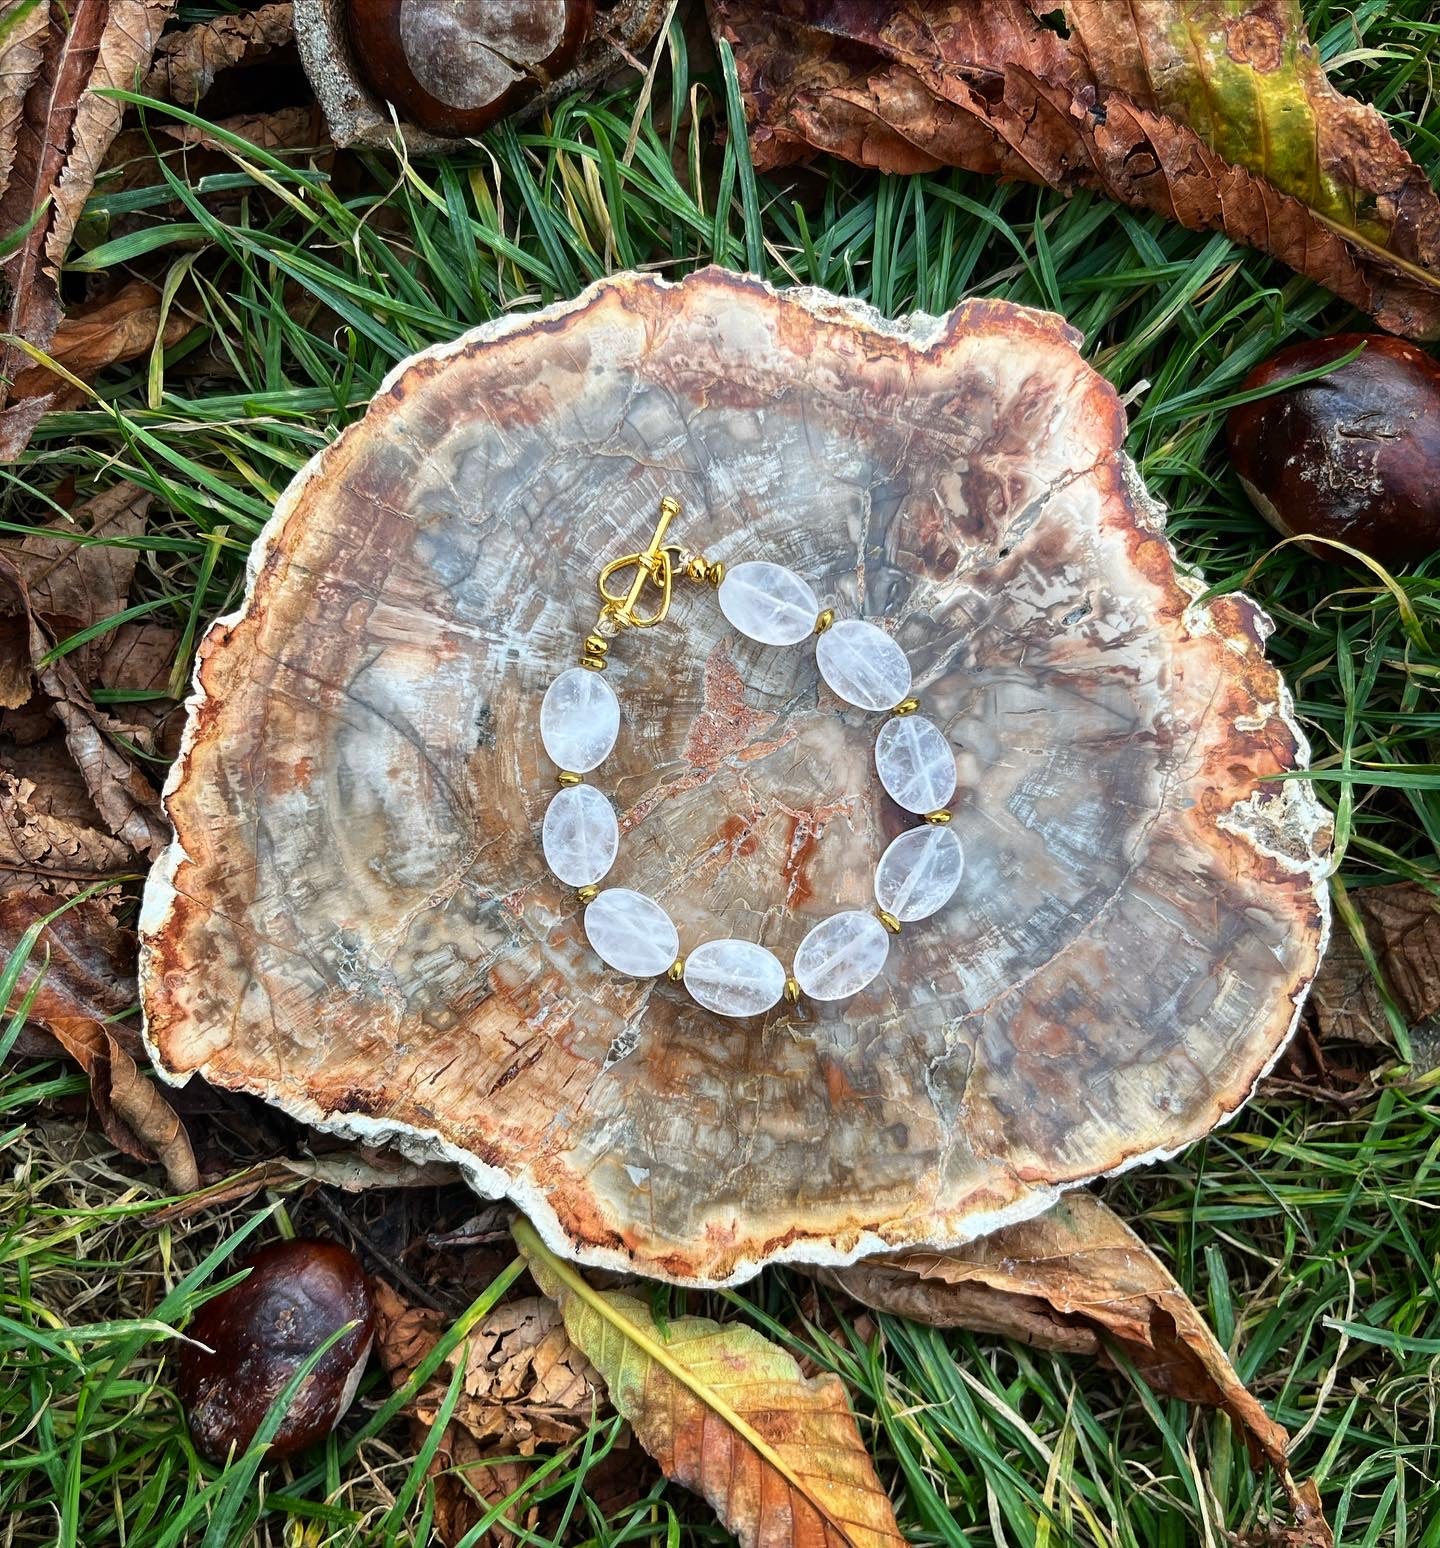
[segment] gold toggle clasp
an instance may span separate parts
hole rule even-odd
[[[672,593],[674,545],[666,546],[663,542],[665,531],[681,509],[679,501],[669,495],[661,499],[658,521],[649,543],[644,551],[620,557],[606,564],[600,572],[598,587],[603,604],[602,611],[624,626],[647,628],[662,622],[668,614]],[[627,592],[613,591],[606,585],[612,577],[633,567],[636,572]],[[658,602],[652,603],[646,612],[639,611],[639,604],[648,583],[660,593]]]

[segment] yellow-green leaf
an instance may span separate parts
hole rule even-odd
[[[806,1379],[793,1357],[747,1326],[694,1317],[671,1319],[662,1331],[643,1302],[622,1292],[594,1290],[571,1265],[555,1257],[523,1218],[513,1230],[537,1283],[560,1307],[570,1337],[606,1379],[612,1403],[668,1477],[702,1494],[746,1548],[780,1548],[787,1543],[817,1548],[898,1548],[904,1542],[847,1404],[842,1383],[829,1374]]]

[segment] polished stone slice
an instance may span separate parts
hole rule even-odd
[[[859,911],[844,911],[831,916],[807,932],[795,954],[793,973],[803,992],[818,1001],[845,999],[869,985],[883,969],[889,949],[889,932],[874,915]]]
[[[558,879],[570,886],[583,887],[599,882],[610,870],[618,852],[619,830],[615,813],[608,799],[594,788],[582,784],[558,790],[546,810],[542,826],[542,846],[547,864]]]
[[[725,617],[738,631],[761,643],[780,646],[796,644],[812,635],[820,609],[813,590],[799,575],[784,566],[759,560],[742,562],[727,571],[718,589],[718,602]]]
[[[635,977],[654,977],[666,971],[679,956],[679,942],[676,928],[662,907],[646,895],[626,888],[611,888],[603,891],[587,905],[584,915],[584,928],[592,949],[612,968]]]
[[[719,939],[704,943],[686,958],[683,977],[686,988],[697,1002],[709,1010],[725,1016],[744,1017],[762,1013],[777,1004],[784,991],[786,976],[783,966],[773,954],[755,943],[738,939]]]
[[[547,755],[563,770],[583,774],[595,768],[610,754],[619,733],[620,709],[617,697],[601,674],[579,666],[561,672],[546,690],[541,704],[540,719],[541,738]]]
[[[878,905],[904,924],[932,916],[951,899],[963,874],[963,849],[957,836],[949,827],[928,825],[902,833],[885,850],[875,872],[875,892]]]
[[[883,726],[876,740],[875,763],[882,784],[891,797],[904,809],[913,813],[928,813],[947,806],[955,790],[957,775],[954,753],[944,735],[925,717],[913,715],[894,717]]]
[[[816,649],[819,671],[834,692],[849,703],[868,710],[890,710],[910,693],[912,677],[908,660],[901,648],[879,628],[860,619],[836,622],[818,638]]]

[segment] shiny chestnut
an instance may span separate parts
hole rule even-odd
[[[401,119],[437,135],[460,136],[477,134],[570,67],[587,37],[593,18],[593,0],[351,0],[345,0],[346,27],[354,65],[377,97],[394,105]]]
[[[1323,376],[1232,409],[1227,424],[1228,451],[1245,490],[1261,514],[1284,535],[1303,534],[1338,540],[1390,566],[1416,562],[1440,549],[1440,365],[1417,346],[1387,335],[1339,334],[1287,347],[1253,370],[1242,384],[1246,390],[1278,383],[1322,367],[1364,344],[1361,355]],[[1324,557],[1342,558],[1335,549],[1321,549]]]
[[[238,1455],[249,1446],[269,1407],[296,1371],[335,1331],[353,1320],[358,1324],[331,1347],[303,1382],[270,1447],[270,1456],[284,1456],[313,1445],[330,1432],[351,1403],[375,1335],[375,1306],[362,1269],[354,1255],[336,1244],[317,1240],[293,1240],[266,1247],[247,1260],[248,1278],[205,1305],[185,1331],[207,1349],[185,1344],[179,1358],[179,1392],[197,1450],[211,1461],[223,1462],[233,1445]]]

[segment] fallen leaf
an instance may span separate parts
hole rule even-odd
[[[1157,1392],[1225,1411],[1244,1433],[1253,1455],[1268,1460],[1285,1490],[1294,1518],[1293,1548],[1333,1548],[1314,1481],[1295,1481],[1288,1462],[1289,1436],[1244,1386],[1205,1321],[1170,1273],[1133,1231],[1096,1197],[1082,1190],[1069,1193],[1047,1213],[948,1252],[917,1251],[866,1259],[846,1268],[811,1270],[817,1279],[838,1288],[870,1308],[941,1326],[964,1326],[1014,1337],[1040,1347],[1103,1356],[1112,1340]]]
[[[304,148],[326,148],[329,143],[328,133],[316,105],[311,104],[278,109],[267,113],[237,115],[217,121],[214,127],[264,149],[285,150]],[[180,124],[165,126],[164,135],[184,146],[220,152],[233,159],[235,153],[229,143],[207,127]]]
[[[42,893],[52,898],[68,895],[91,883],[133,870],[134,856],[128,845],[83,821],[44,811],[43,793],[30,779],[21,779],[9,771],[0,769],[0,885],[11,891]]]
[[[49,0],[6,0],[0,7],[0,191],[5,188],[14,162],[17,136],[21,123],[25,98],[40,68],[49,26]]]
[[[27,1015],[89,1076],[91,1099],[107,1137],[121,1152],[147,1162],[161,1162],[173,1191],[187,1192],[198,1186],[199,1178],[189,1140],[177,1115],[156,1087],[141,1074],[130,1049],[140,1046],[136,1029],[112,1020],[135,1005],[135,936],[117,924],[109,901],[86,897],[46,923],[21,971],[5,1013],[19,1006],[38,978],[40,983]],[[12,890],[0,896],[0,960],[10,957],[30,928],[56,910],[57,898]],[[49,1054],[43,1043],[19,1045],[24,1053]]]
[[[32,613],[51,635],[61,641],[114,615],[125,607],[139,552],[124,542],[142,535],[151,496],[136,486],[122,480],[74,507],[69,516],[37,528],[22,538],[0,537],[0,555],[9,560],[24,580]],[[106,647],[104,636],[79,648],[67,659],[87,678]],[[15,617],[23,612],[17,601],[0,598],[0,609]]]
[[[1332,88],[1305,33],[1298,0],[1243,0],[1209,8],[1165,0],[1120,6],[1096,0],[987,0],[987,4],[836,0],[709,0],[714,29],[733,49],[751,130],[753,160],[762,170],[824,150],[887,172],[925,171],[948,165],[1072,190],[1085,187],[1199,229],[1215,229],[1267,251],[1401,333],[1424,338],[1440,335],[1440,204],[1425,175],[1394,141],[1380,113]]]
[[[147,692],[166,692],[181,637],[180,631],[168,626],[144,621],[124,623],[107,637],[104,653],[97,667],[97,682],[105,688]]]
[[[462,1394],[430,1471],[437,1502],[436,1526],[443,1541],[454,1544],[471,1529],[482,1513],[481,1500],[497,1501],[517,1489],[529,1471],[517,1458],[531,1455],[539,1442],[566,1442],[583,1434],[606,1404],[603,1382],[583,1354],[569,1340],[558,1307],[542,1297],[526,1297],[500,1304],[481,1320],[409,1408],[419,1445],[437,1418],[457,1359],[464,1359]],[[438,1310],[411,1306],[381,1280],[375,1286],[378,1327],[376,1351],[394,1386],[402,1386],[445,1331],[447,1320]],[[514,1542],[513,1533],[492,1527],[499,1543]]]
[[[147,354],[154,345],[160,322],[160,294],[154,287],[139,280],[130,282],[103,302],[73,311],[62,319],[46,352],[60,367],[88,382],[105,368]],[[10,389],[12,402],[52,393],[51,409],[73,407],[84,399],[83,393],[45,366],[37,364],[19,372]],[[196,325],[190,317],[172,307],[166,318],[162,345],[167,348],[181,341]]]
[[[1397,1007],[1410,1029],[1424,1036],[1426,1025],[1440,1019],[1440,898],[1416,883],[1352,889],[1348,897]],[[1321,1038],[1390,1046],[1392,1035],[1379,987],[1353,934],[1338,924],[1311,991],[1309,1010]]]
[[[686,1316],[658,1326],[644,1302],[619,1291],[598,1291],[546,1248],[527,1220],[517,1219],[513,1232],[539,1288],[558,1303],[571,1338],[597,1366],[609,1389],[611,1401],[667,1476],[701,1494],[746,1548],[779,1548],[783,1543],[859,1548],[904,1544],[889,1501],[881,1488],[838,1379],[828,1374],[806,1379],[793,1358],[746,1325]]]
[[[256,10],[221,15],[171,33],[162,39],[140,89],[144,95],[194,108],[213,86],[217,75],[224,69],[260,62],[293,39],[292,4],[286,3],[260,5]]]
[[[15,128],[10,178],[0,195],[0,234],[28,229],[28,234],[0,266],[12,297],[7,331],[41,350],[49,345],[60,322],[59,271],[80,213],[123,115],[123,104],[101,94],[108,89],[133,87],[146,64],[176,0],[78,0],[72,9],[50,5],[46,33]],[[0,418],[0,456],[16,456],[49,404],[44,394],[11,406]],[[0,395],[30,359],[18,346],[7,345],[0,357]]]
[[[41,665],[54,641],[35,614],[25,577],[13,559],[0,553],[0,612],[17,612],[27,624],[27,647],[32,670],[62,727],[69,750],[97,810],[110,832],[137,852],[154,859],[168,842],[169,828],[162,814],[158,794],[131,757],[114,742],[115,727],[97,708],[65,656]]]

